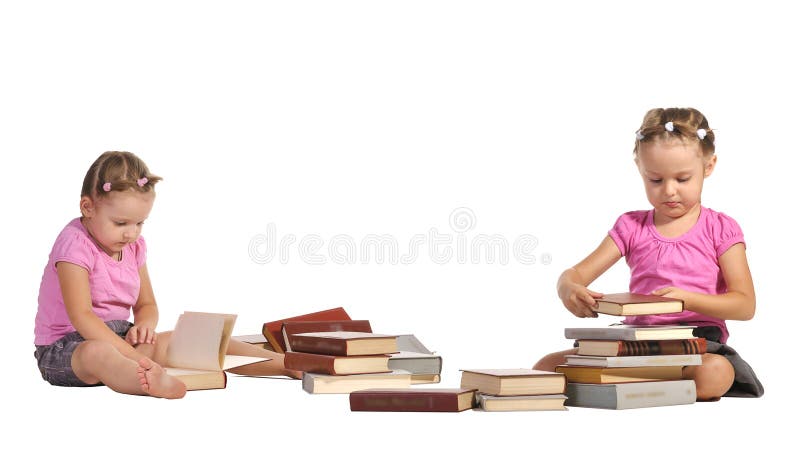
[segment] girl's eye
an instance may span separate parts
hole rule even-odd
[[[121,227],[125,225],[125,223],[123,222],[115,222],[115,225],[119,227]]]
[[[143,220],[142,222],[138,222],[137,225],[138,226],[142,227],[141,226],[144,224]]]
[[[687,178],[679,178],[676,180],[680,183],[684,183],[688,181],[689,180],[688,176]]]
[[[653,183],[657,184],[662,182],[662,179],[649,179],[650,182]]]

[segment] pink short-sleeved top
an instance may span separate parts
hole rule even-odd
[[[142,237],[123,248],[121,260],[115,260],[103,251],[91,237],[79,218],[75,218],[65,227],[56,239],[45,268],[40,287],[34,333],[36,345],[48,345],[67,334],[76,330],[72,325],[67,314],[55,265],[60,262],[68,262],[84,268],[88,271],[93,312],[104,322],[112,320],[128,320],[131,313],[131,307],[135,305],[139,295],[140,284],[139,269],[146,262],[146,244]]]
[[[744,243],[743,233],[735,220],[724,214],[701,206],[701,212],[697,222],[688,232],[676,238],[668,238],[659,234],[654,224],[654,210],[628,212],[619,217],[609,233],[631,269],[630,292],[648,294],[657,289],[673,286],[689,291],[714,295],[724,293],[728,290],[719,265],[719,257],[736,243]],[[717,326],[722,330],[721,343],[728,339],[728,330],[724,320],[691,311],[684,311],[676,314],[633,316],[626,317],[625,323],[641,325],[682,323],[701,326]]]

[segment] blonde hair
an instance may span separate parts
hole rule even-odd
[[[713,130],[709,126],[706,117],[699,111],[693,108],[656,108],[648,111],[645,115],[637,134],[634,151],[637,156],[641,145],[648,142],[678,139],[684,142],[699,142],[703,159],[707,159],[715,154],[715,138]],[[672,130],[667,129],[667,123],[672,123]],[[705,134],[702,139],[701,136],[704,130]],[[697,130],[701,130],[700,135]]]
[[[110,191],[125,191],[131,189],[142,192],[154,191],[155,184],[163,179],[161,177],[151,174],[145,163],[133,153],[121,151],[107,151],[100,155],[90,167],[85,176],[81,192],[81,197],[86,196],[93,198],[102,197]]]

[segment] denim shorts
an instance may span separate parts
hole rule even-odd
[[[74,351],[85,339],[76,331],[67,334],[49,345],[37,345],[34,354],[43,379],[53,385],[60,386],[74,387],[95,386],[85,383],[78,378],[72,369],[71,360]],[[133,324],[126,320],[113,320],[104,323],[123,339]]]

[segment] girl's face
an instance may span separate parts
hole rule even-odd
[[[716,161],[716,155],[703,159],[699,143],[693,142],[687,143],[676,139],[675,140],[647,142],[640,147],[636,162],[643,179],[648,200],[654,207],[657,218],[664,222],[676,219],[699,210],[703,182],[713,171]]]
[[[102,198],[93,199],[86,196],[81,198],[80,206],[83,217],[82,221],[91,235],[103,250],[110,256],[118,259],[121,252],[125,245],[135,242],[141,233],[142,226],[151,211],[154,201],[155,195],[152,191],[144,193],[132,190],[121,192],[117,191],[111,192]]]

